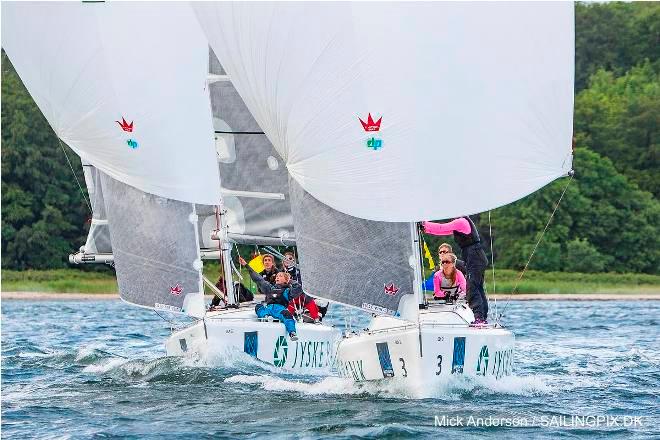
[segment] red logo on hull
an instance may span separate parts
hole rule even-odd
[[[171,287],[170,288],[170,293],[173,295],[179,295],[184,291],[178,282],[175,286]]]

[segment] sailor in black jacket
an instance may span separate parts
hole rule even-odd
[[[258,285],[259,289],[265,296],[265,301],[254,308],[258,318],[262,318],[270,316],[282,321],[291,340],[297,340],[295,321],[287,308],[289,301],[303,294],[302,288],[299,283],[294,280],[292,281],[289,274],[285,272],[278,272],[275,277],[275,284],[270,283],[252,269],[243,258],[239,258],[239,263],[243,266],[247,266],[251,279]]]
[[[275,276],[279,271],[275,264],[273,255],[269,254],[263,254],[262,259],[263,264],[264,268],[259,274],[265,280],[271,284],[275,284]],[[260,290],[261,293],[265,293],[263,292]]]

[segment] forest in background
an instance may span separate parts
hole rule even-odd
[[[544,271],[589,272],[639,272],[660,274],[660,192],[658,130],[660,123],[660,62],[658,58],[660,43],[660,3],[576,3],[576,51],[574,135],[576,143],[574,162],[575,175],[529,267]],[[2,268],[19,270],[67,267],[67,256],[83,244],[89,224],[90,213],[73,176],[69,162],[84,188],[80,159],[67,147],[61,144],[27,92],[3,50],[2,55],[2,150]],[[499,268],[522,269],[567,182],[567,178],[560,180],[517,202],[491,212],[477,216],[476,220],[487,244],[493,236],[495,264]],[[425,236],[433,254],[443,237]]]

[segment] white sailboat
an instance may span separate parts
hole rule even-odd
[[[295,245],[296,241],[290,203],[287,172],[279,156],[252,116],[233,86],[231,80],[216,57],[211,52],[209,90],[213,111],[216,147],[222,184],[222,215],[216,217],[212,205],[200,209],[206,214],[200,222],[200,234],[203,249],[209,254],[219,245],[211,237],[220,238],[220,253],[223,263],[225,280],[237,279],[237,273],[232,271],[231,253],[233,244],[264,245]],[[256,318],[254,303],[238,303],[231,295],[231,282],[227,287],[230,303],[238,307],[208,312],[203,319],[174,332],[166,343],[167,354],[173,356],[191,356],[211,363],[230,352],[244,352],[262,361],[277,367],[300,371],[312,371],[331,368],[341,332],[332,326],[304,322],[301,318],[296,324],[298,341],[290,341],[281,322]]]
[[[572,3],[269,3],[201,3],[192,5],[210,43],[251,113],[285,162],[290,176],[291,210],[306,289],[323,298],[374,313],[369,329],[344,335],[337,350],[339,372],[358,381],[397,378],[412,386],[431,384],[436,379],[457,374],[501,377],[512,372],[514,335],[499,323],[481,329],[468,326],[474,316],[465,304],[431,305],[423,297],[417,220],[449,218],[481,212],[512,202],[571,172],[573,94],[573,7]]]
[[[104,262],[114,264],[121,300],[145,308],[188,315],[196,321],[186,329],[178,332],[166,343],[167,354],[210,355],[236,347],[273,364],[287,365],[296,362],[315,369],[329,364],[339,331],[327,325],[299,324],[299,346],[288,344],[282,323],[257,321],[253,304],[211,313],[205,311],[202,263],[203,258],[223,259],[230,305],[237,301],[232,293],[231,252],[233,243],[293,244],[294,240],[289,204],[280,187],[288,183],[263,134],[248,134],[254,122],[222,72],[215,72],[209,85],[209,48],[188,3],[50,3],[28,2],[3,5],[2,44],[23,82],[59,138],[82,158],[93,211],[92,227],[82,251],[70,257],[73,263]],[[255,177],[262,190],[255,189],[249,177]],[[220,207],[218,225],[214,206]],[[209,102],[209,86],[214,98]]]

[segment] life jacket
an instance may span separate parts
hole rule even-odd
[[[295,266],[293,266],[286,268],[285,266],[285,271],[290,274],[291,280],[295,280],[300,283],[302,284],[300,273],[299,269]]]
[[[440,288],[444,293],[445,298],[448,295],[452,296],[457,294],[459,289],[459,285],[456,281],[453,285],[448,278],[443,275],[445,274],[443,274],[441,282]],[[442,298],[441,296],[437,296],[437,298]]]
[[[281,285],[273,285],[269,293],[265,293],[265,301],[268,305],[273,304],[278,304],[287,307],[289,302],[287,298],[288,298],[289,294],[289,287]]]
[[[259,272],[259,274],[262,278],[270,284],[275,284],[275,277],[278,271],[276,267],[277,266],[273,266],[271,270],[264,269],[263,271]],[[264,294],[266,293],[260,289],[262,288],[258,288],[259,292],[260,293]]]
[[[276,266],[274,266],[269,270],[265,269],[258,274],[261,275],[263,279],[272,284],[274,284],[275,277],[276,275],[279,271]]]
[[[457,231],[453,231],[453,235],[454,239],[461,249],[464,249],[476,243],[480,243],[480,237],[477,229],[473,222],[469,216],[465,216],[464,218],[469,222],[471,230],[470,233],[466,234]]]

